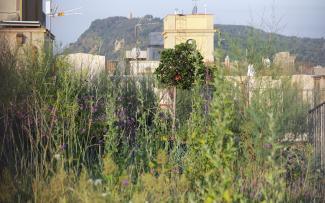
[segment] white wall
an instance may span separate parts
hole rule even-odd
[[[76,71],[81,71],[81,72],[89,74],[90,77],[92,77],[97,74],[104,70],[105,70],[105,56],[88,54],[84,53],[77,53],[73,54],[69,54],[68,53],[67,58],[69,62],[73,67]]]

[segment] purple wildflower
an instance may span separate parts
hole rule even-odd
[[[106,120],[106,116],[107,115],[103,114],[98,117],[98,121],[105,121]]]
[[[178,167],[176,167],[172,169],[172,172],[176,174],[179,174],[179,170]]]
[[[104,140],[102,139],[100,140],[99,140],[98,144],[101,144],[99,145],[104,144]]]
[[[98,110],[98,109],[97,105],[96,105],[92,107],[92,112],[97,112]]]
[[[263,145],[265,149],[272,149],[273,145],[269,143],[267,143]]]
[[[68,145],[69,144],[62,144],[61,146],[61,150],[63,150],[67,149]]]
[[[129,185],[129,181],[126,179],[125,178],[122,182],[122,185],[126,187]]]

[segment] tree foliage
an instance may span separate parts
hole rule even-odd
[[[196,50],[195,44],[185,43],[181,43],[183,44],[176,45],[174,49],[166,49],[162,51],[161,55],[160,66],[156,69],[155,73],[160,83],[168,87],[173,86],[183,89],[190,89],[197,78],[202,78],[202,73],[204,73],[205,66],[203,62],[203,58],[199,51]]]

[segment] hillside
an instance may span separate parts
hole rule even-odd
[[[129,19],[125,17],[111,17],[93,21],[90,26],[78,39],[75,43],[71,43],[66,50],[67,53],[74,53],[78,52],[91,53],[105,55],[109,58],[115,59],[119,57],[124,50],[134,47],[135,41],[135,25],[139,22],[140,18]],[[289,51],[297,56],[297,60],[305,64],[325,66],[325,38],[317,39],[292,37],[276,34],[272,34],[272,41],[273,47],[272,52]],[[227,54],[232,55],[233,44],[235,44],[237,49],[245,50],[249,43],[249,39],[251,39],[253,34],[255,39],[257,35],[260,43],[261,44],[266,43],[270,38],[270,33],[247,26],[235,25],[222,25],[216,24],[215,28],[219,30],[221,35],[215,34],[215,46],[222,49],[226,55]],[[163,20],[147,14],[142,20],[141,23],[145,24],[139,32],[139,39],[143,48],[147,46],[148,42],[148,34],[151,32],[160,32],[163,28]],[[122,49],[115,49],[116,45],[116,42],[122,42],[124,45]]]

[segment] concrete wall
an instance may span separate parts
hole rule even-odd
[[[213,15],[198,14],[196,15],[169,15],[164,18],[164,30],[163,34],[164,40],[164,48],[174,48],[178,44],[183,43],[190,39],[195,40],[198,49],[204,58],[205,62],[214,62],[214,35],[215,31],[214,28]]]
[[[159,61],[130,61],[130,74],[133,75],[143,75],[150,74],[150,75],[154,73],[155,69],[159,66]]]
[[[67,57],[68,60],[74,70],[79,71],[83,73],[87,74],[91,77],[92,77],[100,73],[100,72],[105,70],[105,65],[106,61],[105,60],[105,56],[88,54],[84,53],[76,53],[74,54],[68,54]]]
[[[274,57],[273,63],[281,69],[282,69],[284,73],[291,74],[293,74],[295,71],[295,62],[296,56],[292,55],[288,52],[278,52],[280,53],[276,53]]]
[[[152,60],[150,61],[157,60],[159,61],[160,59],[160,55],[162,54],[160,54],[163,48],[161,47],[148,47],[147,50],[147,56],[148,54],[147,58],[148,56],[147,60]]]
[[[185,29],[204,30],[214,30],[213,15],[205,14],[197,14],[181,15],[175,14],[177,15],[167,15],[164,19],[164,31],[171,31],[181,29]]]
[[[164,44],[162,34],[161,32],[153,32],[149,33],[149,46],[161,46],[161,48]]]
[[[43,25],[45,25],[45,20],[46,18],[44,13],[43,12],[43,0],[0,0],[0,21],[15,21],[19,20],[26,21],[38,21]]]
[[[17,50],[15,49],[27,46],[33,46],[41,50],[45,48],[51,48],[52,44],[53,36],[49,33],[47,29],[43,28],[1,28],[0,31],[0,36],[1,40],[5,40],[11,48],[13,50]]]
[[[20,12],[21,0],[0,0],[0,21],[9,20],[20,20],[21,13]]]
[[[289,82],[297,87],[304,101],[308,102],[311,106],[311,107],[325,101],[325,76],[303,75],[292,75]],[[276,80],[269,76],[266,76],[250,78],[250,81],[248,82],[248,76],[226,76],[227,80],[232,81],[235,85],[240,86],[250,87],[250,90],[259,89],[263,90],[272,87],[276,88],[281,86],[282,80],[278,79]],[[286,78],[281,78],[284,79]]]
[[[312,68],[313,70],[314,75],[325,75],[325,67],[319,66],[314,67]]]
[[[126,54],[125,58],[130,59],[134,59],[138,58],[139,60],[143,59],[147,59],[148,58],[147,51],[139,50],[141,49],[137,48],[138,50],[137,52],[136,48],[131,49],[133,50],[129,50],[125,52]],[[138,53],[138,57],[137,55]]]

